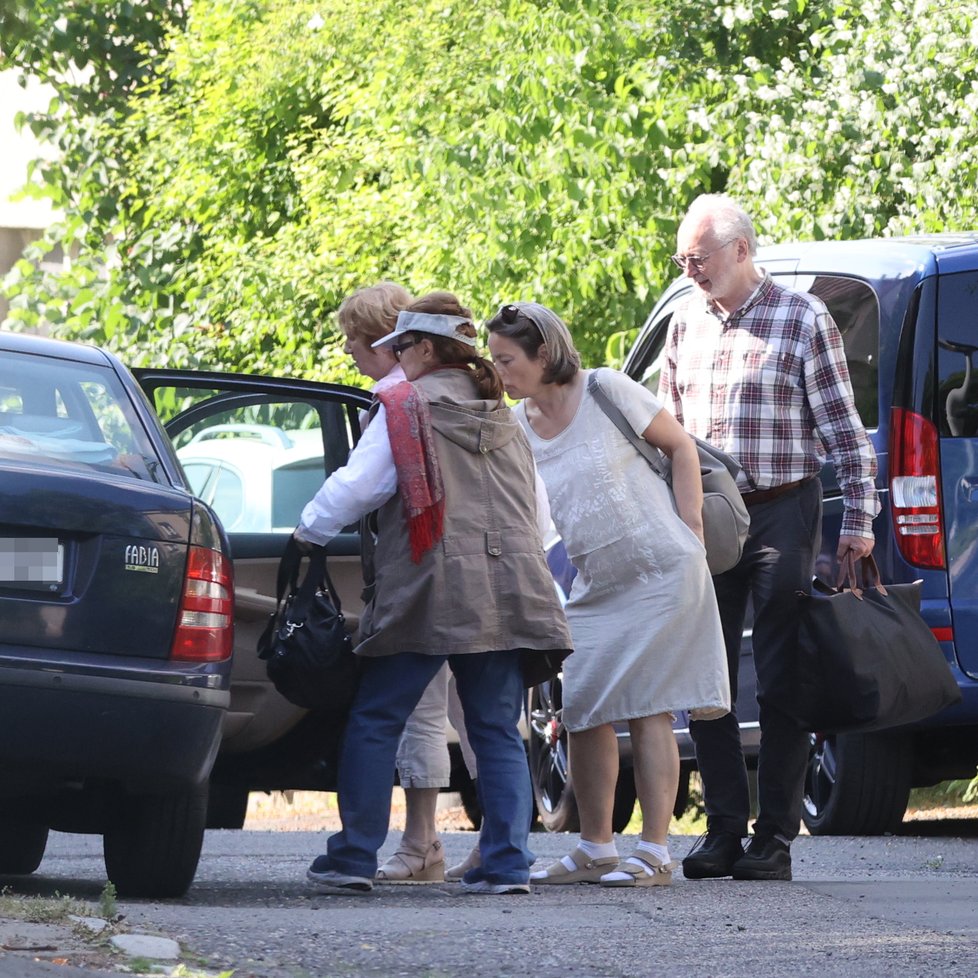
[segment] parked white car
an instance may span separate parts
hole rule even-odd
[[[288,430],[264,424],[226,423],[204,428],[177,449],[177,453],[194,493],[214,508],[228,532],[273,532],[293,529],[302,506],[314,495],[323,482],[323,453],[322,434],[319,429]]]

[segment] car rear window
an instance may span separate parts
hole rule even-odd
[[[88,468],[126,478],[165,482],[155,451],[118,376],[111,368],[54,358],[6,352],[0,355],[0,459],[38,462],[73,469]]]

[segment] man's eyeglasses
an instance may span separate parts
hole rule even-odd
[[[399,360],[402,352],[407,349],[416,345],[421,342],[421,338],[415,338],[410,340],[394,343],[390,346],[395,358]]]
[[[737,238],[732,238],[725,242],[709,253],[705,255],[698,255],[692,254],[688,255],[676,254],[670,256],[670,260],[679,268],[685,271],[690,264],[697,269],[701,269],[710,258],[727,246],[737,240]]]

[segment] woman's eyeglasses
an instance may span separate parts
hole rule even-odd
[[[410,340],[394,343],[390,346],[395,358],[399,360],[403,351],[416,345],[421,342],[421,338],[415,338]]]

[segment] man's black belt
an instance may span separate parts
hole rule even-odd
[[[814,477],[807,478],[783,484],[775,487],[747,492],[742,495],[745,504],[748,508],[772,501],[797,489],[811,481]]]

